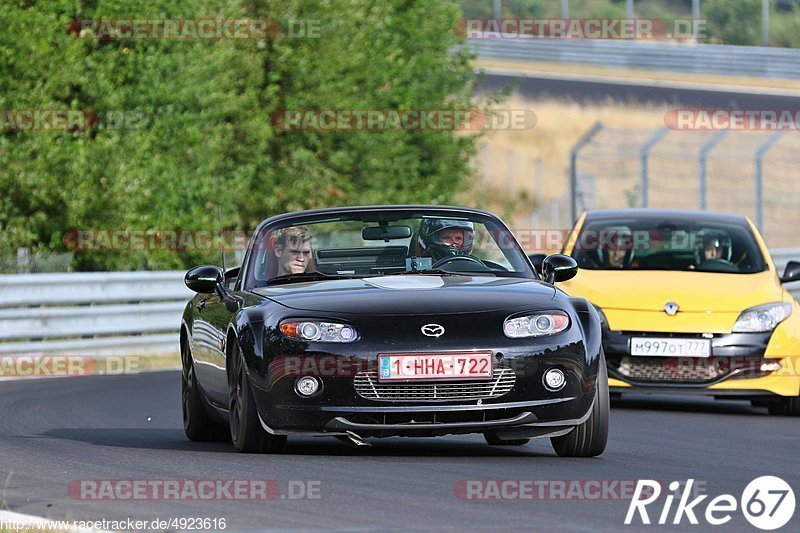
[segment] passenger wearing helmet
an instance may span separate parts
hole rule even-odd
[[[598,249],[598,256],[600,261],[600,265],[606,269],[621,269],[629,267],[633,261],[634,254],[633,247],[633,235],[631,229],[626,226],[607,227],[600,237]]]
[[[703,236],[703,252],[704,260],[720,259],[730,261],[731,253],[731,240],[727,235],[721,232],[709,232]]]
[[[417,244],[420,255],[431,257],[434,262],[450,257],[468,256],[472,253],[474,237],[474,226],[472,222],[459,220],[424,218],[420,225]]]
[[[732,242],[730,237],[726,232],[719,230],[703,230],[697,234],[695,248],[695,254],[698,269],[707,271],[730,272],[739,272],[739,268],[731,262],[732,254]]]

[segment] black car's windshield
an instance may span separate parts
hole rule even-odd
[[[581,268],[593,270],[652,270],[714,272],[721,273],[757,273],[767,269],[762,253],[749,227],[743,223],[739,224],[726,222],[697,220],[696,221],[622,218],[616,219],[589,220],[585,223],[576,239],[572,254]]]
[[[495,219],[484,215],[457,212],[450,214],[420,212],[397,214],[367,211],[363,213],[351,213],[302,218],[266,228],[256,237],[249,255],[246,287],[250,288],[274,284],[300,282],[331,278],[410,274],[450,275],[455,274],[536,278],[521,249],[507,229]]]

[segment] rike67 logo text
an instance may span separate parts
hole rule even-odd
[[[684,483],[674,481],[669,484],[669,492],[663,500],[663,505],[657,517],[652,518],[659,525],[670,523],[674,525],[681,524],[684,517],[690,524],[699,525],[698,517],[704,519],[706,523],[716,526],[728,523],[733,519],[733,515],[739,510],[750,524],[761,530],[775,530],[787,524],[794,514],[795,506],[795,496],[791,486],[782,479],[774,476],[762,476],[751,481],[745,488],[739,500],[730,494],[722,494],[704,503],[709,495],[697,495],[690,500],[695,479],[689,479]],[[629,525],[639,521],[643,524],[652,524],[649,512],[658,512],[656,501],[662,496],[662,485],[656,480],[639,480],[625,518],[625,524]],[[677,498],[677,504],[673,507],[673,503]]]

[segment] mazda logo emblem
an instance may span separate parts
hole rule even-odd
[[[667,315],[672,316],[676,315],[680,309],[677,303],[670,301],[665,304],[664,309]]]
[[[445,331],[444,327],[438,324],[427,324],[422,326],[421,330],[424,335],[431,337],[439,337],[443,335]]]

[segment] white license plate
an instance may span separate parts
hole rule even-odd
[[[492,377],[492,354],[488,352],[484,353],[470,353],[434,354],[385,354],[379,355],[379,381],[438,380],[467,379],[487,379]]]
[[[633,337],[631,340],[630,351],[632,356],[651,356],[686,357],[710,357],[711,353],[711,341],[707,339],[692,339],[643,337]]]

